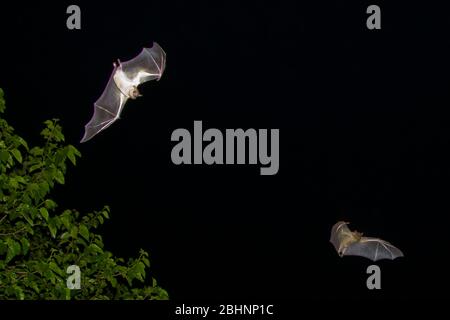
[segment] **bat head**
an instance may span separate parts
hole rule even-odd
[[[129,90],[129,94],[128,92],[130,98],[132,99],[136,99],[138,97],[142,96],[136,86],[134,86]]]
[[[359,241],[363,235],[363,233],[357,231],[353,231],[352,233],[356,240],[357,241]]]

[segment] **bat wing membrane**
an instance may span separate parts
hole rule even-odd
[[[347,222],[339,221],[332,228],[331,234],[330,241],[333,245],[335,247],[336,251],[339,251],[340,245],[342,241],[345,237],[348,237],[351,233],[347,225],[348,224]]]
[[[166,55],[163,49],[155,42],[151,48],[144,48],[139,55],[132,59],[128,61],[122,63],[122,69],[126,76],[133,82],[140,84],[144,82],[157,79],[158,81],[164,72],[166,60]]]
[[[119,118],[119,117],[124,105],[128,98],[121,92],[115,83],[113,77],[117,69],[115,68],[107,84],[105,89],[99,99],[94,104],[94,112],[93,116],[89,122],[85,127],[85,134],[81,141],[81,143],[88,141],[100,132],[108,127]]]
[[[403,253],[397,248],[388,242],[377,238],[363,237],[362,236],[361,240],[350,245],[346,248],[344,255],[362,256],[375,261],[383,259],[388,259],[392,260],[398,257],[402,257]]]

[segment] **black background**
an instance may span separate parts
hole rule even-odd
[[[361,1],[298,1],[294,3],[257,1],[224,2],[130,1],[118,4],[94,2],[1,3],[0,8],[1,55],[0,86],[6,91],[7,119],[25,139],[37,143],[44,119],[60,118],[68,142],[78,147],[83,155],[76,168],[70,168],[65,185],[57,188],[55,198],[61,206],[88,211],[110,204],[113,218],[102,228],[107,248],[120,256],[134,256],[141,247],[151,253],[152,274],[174,299],[187,299],[412,298],[448,296],[449,206],[449,95],[450,81],[449,18],[443,5],[400,1],[389,3]],[[259,176],[259,166],[174,166],[170,159],[172,131],[178,128],[192,129],[194,120],[202,120],[204,128],[280,128],[280,170],[276,176]],[[128,60],[156,40],[167,53],[167,69],[161,81],[141,85],[142,98],[128,103],[119,121],[86,144],[78,144],[93,110],[92,105],[104,88],[115,59]],[[350,221],[353,229],[389,240],[405,252],[405,258],[377,263],[382,269],[382,291],[369,291],[366,287],[366,269],[372,262],[358,257],[339,258],[328,240],[331,226],[340,219]],[[383,30],[366,29],[366,7],[371,4],[381,5]],[[66,27],[68,4],[79,4],[82,11],[82,29],[70,31]]]

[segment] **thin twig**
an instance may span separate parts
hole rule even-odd
[[[0,236],[7,236],[14,235],[23,231],[26,230],[26,227],[24,227],[14,232],[10,233],[0,234]]]

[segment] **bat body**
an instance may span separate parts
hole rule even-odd
[[[141,96],[137,88],[141,83],[152,80],[159,80],[164,72],[166,60],[166,55],[163,49],[155,42],[151,48],[144,48],[140,54],[131,60],[124,62],[113,63],[114,68],[109,80],[101,96],[94,104],[94,113],[90,121],[85,127],[85,133],[81,141],[82,143],[88,141],[100,132],[108,127],[119,118],[125,104],[129,98],[134,99]]]
[[[392,260],[398,257],[403,257],[403,252],[388,242],[377,238],[367,237],[363,237],[362,234],[356,231],[351,231],[348,227],[348,222],[338,222],[332,227],[330,241],[334,246],[340,257],[352,255],[365,257],[374,261],[385,259],[390,259]]]

